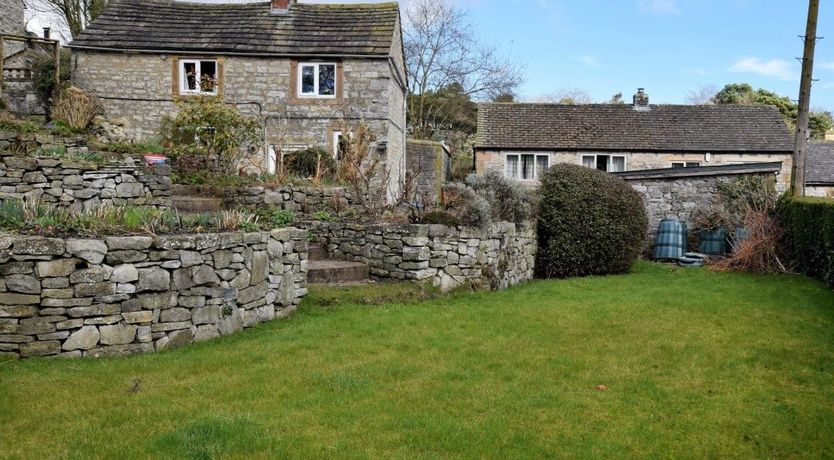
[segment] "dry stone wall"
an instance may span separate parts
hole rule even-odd
[[[429,281],[445,290],[464,285],[473,285],[501,289],[533,279],[536,248],[536,235],[533,225],[518,225],[510,223],[494,224],[485,229],[469,227],[450,227],[443,225],[398,225],[392,224],[370,225],[331,223],[311,223],[311,231],[334,259],[360,261],[369,265],[372,276],[382,278]]]
[[[74,212],[85,211],[108,205],[147,205],[164,208],[170,206],[170,166],[145,166],[141,159],[125,156],[100,163],[69,158],[14,154],[8,150],[0,149],[0,199],[35,199],[44,204],[68,209]]]
[[[317,211],[325,211],[335,215],[349,213],[360,214],[363,208],[353,199],[353,193],[347,187],[309,187],[288,185],[275,189],[270,189],[262,187],[251,187],[231,188],[224,191],[222,197],[225,208],[233,209],[242,206],[250,206],[290,210],[305,215],[311,215]]]
[[[306,293],[307,233],[296,229],[282,229],[269,232],[157,236],[131,236],[80,240],[6,235],[0,238],[0,354],[23,358],[37,356],[97,357],[156,351],[231,334],[258,323],[289,315]]]

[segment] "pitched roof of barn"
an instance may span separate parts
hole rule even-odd
[[[292,4],[288,11],[281,14],[271,14],[271,3],[217,4],[189,3],[166,0],[116,0],[109,5],[101,15],[70,43],[71,48],[81,49],[85,48],[161,52],[194,52],[289,56],[297,55],[318,56],[386,56],[390,52],[397,28],[399,8],[397,3],[357,4]]]
[[[834,185],[834,142],[814,142],[809,144],[808,155],[806,162],[806,183],[809,185]]]
[[[769,106],[739,105],[652,105],[649,110],[635,110],[631,104],[600,104],[572,105],[529,103],[487,103],[479,105],[476,149],[495,149],[634,151],[705,152],[762,152],[787,153],[793,150],[792,136],[778,110]]]

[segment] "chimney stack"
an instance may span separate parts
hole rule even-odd
[[[44,27],[43,30],[43,38],[46,39],[50,39],[50,35],[51,29],[50,27]]]
[[[283,14],[288,12],[295,0],[272,0],[271,14]]]
[[[633,97],[633,104],[635,110],[649,110],[649,96],[645,92],[645,88],[638,88],[637,93]]]

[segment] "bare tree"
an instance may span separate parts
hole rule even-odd
[[[468,20],[467,12],[452,0],[416,0],[406,9],[404,29],[404,45],[408,70],[408,84],[411,97],[409,103],[410,116],[413,124],[421,128],[426,121],[426,102],[424,95],[453,84],[459,84],[464,94],[474,99],[490,99],[503,94],[512,94],[522,81],[522,66],[506,56],[500,55],[497,48],[479,42]]]
[[[54,15],[60,18],[64,22],[72,37],[76,36],[93,20],[98,17],[106,6],[109,0],[28,0],[26,6],[37,13]]]
[[[706,85],[696,88],[698,89],[687,91],[686,100],[689,104],[698,105],[710,105],[715,104],[715,97],[719,90],[715,85]]]
[[[588,91],[580,88],[562,88],[554,92],[534,99],[536,102],[562,104],[571,105],[584,104],[588,104],[592,103],[592,99]]]

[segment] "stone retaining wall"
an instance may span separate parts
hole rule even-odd
[[[222,196],[225,208],[232,209],[242,206],[252,206],[291,210],[304,215],[311,215],[318,211],[325,211],[335,215],[343,215],[347,213],[360,214],[362,210],[352,197],[352,191],[346,187],[321,187],[288,185],[275,189],[270,189],[262,187],[247,187],[231,188],[224,191]]]
[[[108,237],[101,240],[85,240],[14,236],[0,236],[0,355],[23,357],[55,355],[71,357],[89,356],[94,357],[156,351],[233,333],[261,322],[288,315],[306,294],[307,232],[295,229],[284,229],[268,232],[157,236]]]
[[[37,199],[43,204],[66,208],[74,212],[90,210],[101,206],[116,205],[147,205],[165,208],[170,206],[170,166],[145,166],[141,159],[125,156],[102,163],[65,158],[22,155],[16,155],[0,150],[0,199]]]
[[[533,226],[508,223],[495,224],[486,229],[467,227],[454,228],[443,225],[400,225],[392,224],[370,225],[331,223],[310,223],[309,227],[334,259],[360,261],[369,265],[372,277],[417,280],[429,280],[435,285],[447,290],[463,285],[474,285],[501,289],[533,279],[536,248],[536,234]]]

